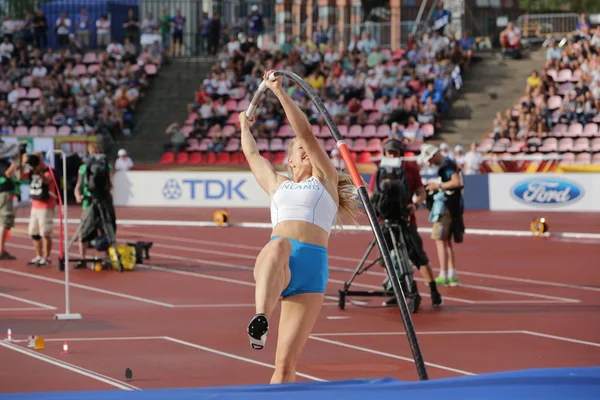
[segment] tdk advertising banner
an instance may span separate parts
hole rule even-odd
[[[490,174],[489,181],[490,210],[521,211],[539,210],[544,211],[600,211],[600,174],[528,174],[507,173],[503,174]]]
[[[245,172],[216,172],[154,171],[150,172],[140,171],[128,171],[115,174],[114,204],[122,206],[155,206],[178,207],[269,207],[269,197],[258,184],[251,173]]]

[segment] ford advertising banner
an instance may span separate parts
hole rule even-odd
[[[500,211],[530,211],[534,210],[547,211],[572,211],[577,212],[600,211],[600,174],[528,174],[507,173],[503,174],[489,174],[489,193],[490,209]]]
[[[180,171],[172,172],[162,171],[158,172],[131,171],[115,173],[115,180],[114,203],[118,206],[154,206],[179,207],[269,207],[269,197],[258,184],[251,173],[244,172],[184,172]]]

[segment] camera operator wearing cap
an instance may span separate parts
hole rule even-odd
[[[11,228],[14,227],[15,213],[13,202],[15,195],[15,176],[20,181],[23,174],[23,162],[26,145],[18,145],[18,152],[16,147],[11,147],[17,145],[9,145],[5,147],[10,150],[1,153],[3,154],[18,153],[12,156],[0,158],[0,251],[0,260],[13,260],[17,258],[6,251],[5,246],[7,236]]]
[[[438,172],[440,179],[427,185],[425,191],[432,193],[433,201],[429,220],[433,222],[432,237],[435,241],[440,265],[440,275],[435,281],[439,284],[443,285],[458,286],[458,281],[455,269],[455,255],[452,241],[460,244],[463,240],[464,228],[463,214],[464,210],[462,192],[464,185],[461,171],[455,162],[448,157],[444,157],[439,148],[430,144],[423,144],[421,148],[421,159],[425,162],[439,167]]]
[[[396,139],[391,139],[384,143],[383,149],[385,158],[398,160],[402,171],[408,185],[408,196],[406,205],[410,213],[407,229],[403,231],[409,257],[414,266],[418,269],[430,288],[433,307],[438,307],[442,305],[443,301],[442,297],[438,291],[437,287],[428,257],[423,247],[423,242],[419,234],[416,219],[415,212],[424,204],[426,196],[419,170],[417,166],[413,163],[404,161],[404,147],[403,143]],[[372,194],[376,189],[375,184],[379,186],[381,181],[386,179],[385,169],[379,168],[371,180],[369,189]],[[397,303],[395,297],[387,300],[386,305],[394,305]],[[384,160],[381,165],[385,165]]]
[[[30,180],[30,189],[29,194],[31,201],[31,211],[28,232],[32,239],[36,255],[32,260],[27,263],[31,266],[49,266],[51,261],[52,237],[54,213],[57,202],[57,195],[52,183],[52,176],[49,167],[45,163],[41,153],[36,152],[26,157],[26,164],[30,167],[24,174],[26,180]]]

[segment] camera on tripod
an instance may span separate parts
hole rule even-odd
[[[372,203],[378,218],[382,222],[381,226],[384,238],[392,263],[390,267],[394,270],[407,303],[410,312],[417,312],[421,299],[413,274],[412,263],[409,257],[408,241],[404,238],[409,237],[408,229],[410,221],[411,212],[408,206],[411,202],[411,195],[409,183],[403,167],[402,149],[398,149],[393,143],[385,146],[390,149],[389,153],[396,153],[399,157],[384,157],[373,178],[375,182]],[[347,296],[388,297],[395,297],[389,274],[383,285],[383,291],[350,291],[349,288],[356,277],[365,272],[377,263],[384,265],[384,259],[382,255],[376,260],[367,265],[365,263],[376,243],[376,239],[374,238],[350,279],[339,292],[339,308],[344,309]],[[399,292],[398,297],[402,297]]]

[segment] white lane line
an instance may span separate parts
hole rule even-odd
[[[226,357],[253,364],[273,369],[275,369],[275,366],[270,364],[265,363],[248,358],[240,356],[230,353],[199,345],[193,343],[170,337],[164,337],[164,339],[186,346],[194,348],[215,354]],[[302,373],[298,372],[297,371],[296,375],[315,381],[320,381],[322,382],[326,380],[317,377]]]
[[[600,343],[598,343],[569,338],[567,337],[546,334],[534,331],[529,331],[525,330],[521,332],[528,335],[546,338],[562,341],[579,344],[591,346],[596,347],[600,347]]]
[[[134,390],[140,390],[139,388],[129,384],[121,382],[115,379],[99,373],[59,360],[49,356],[34,352],[28,349],[23,348],[15,344],[0,341],[0,345],[8,349],[45,362],[76,373],[96,380],[120,389],[129,391]]]
[[[418,331],[415,333],[419,336],[424,335],[467,335],[478,334],[491,335],[514,334],[524,333],[523,331],[517,330],[485,330],[481,331]],[[323,337],[332,336],[330,337],[343,336],[405,336],[406,332],[335,332],[331,333],[314,333],[310,336]]]
[[[385,352],[383,352],[360,346],[351,345],[346,343],[321,337],[316,337],[311,334],[310,339],[334,345],[377,355],[400,360],[409,362],[414,363],[413,359],[409,357],[405,357]],[[428,362],[424,362],[427,366],[444,370],[453,372],[458,374],[465,375],[477,375],[474,373],[470,372],[434,363]]]
[[[49,310],[56,310],[57,308],[46,304],[37,302],[23,298],[11,295],[4,293],[0,293],[0,297],[2,297],[17,301],[31,305],[37,306],[37,307]]]

